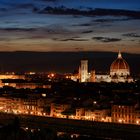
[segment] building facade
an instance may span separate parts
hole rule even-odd
[[[79,73],[80,77],[80,82],[87,82],[88,80],[88,60],[81,60],[81,65],[79,71],[80,75]]]
[[[66,111],[65,110],[70,108],[72,106],[69,104],[64,103],[66,104],[63,103],[51,103],[50,116],[53,117],[66,118],[67,116],[62,114],[62,112]]]
[[[112,107],[111,114],[112,118],[112,122],[119,123],[125,123],[132,124],[136,123],[136,114],[135,107],[134,105],[120,104],[118,105],[113,105]]]
[[[133,79],[130,74],[130,68],[128,64],[125,60],[125,58],[124,60],[120,51],[118,54],[118,55],[117,59],[114,60],[110,67],[110,71],[109,74],[96,74],[94,69],[94,71],[92,70],[89,74],[88,69],[88,61],[86,60],[81,60],[81,64],[79,73],[80,77],[79,79],[81,79],[78,81],[83,82],[116,82],[114,83],[123,82],[133,82]]]

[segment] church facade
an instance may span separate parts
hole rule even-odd
[[[92,71],[88,73],[88,60],[81,60],[81,65],[79,69],[79,81],[82,82],[116,82],[114,83],[123,82],[133,82],[133,78],[130,75],[130,68],[128,64],[122,56],[121,52],[119,52],[118,55],[117,59],[114,60],[110,67],[110,70],[109,74],[96,74],[95,70],[92,70]]]

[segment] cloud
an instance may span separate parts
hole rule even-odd
[[[90,30],[88,30],[86,31],[81,32],[85,34],[88,33],[92,33],[94,31]]]
[[[11,40],[11,39],[5,37],[5,39],[3,36],[1,39],[0,37],[0,41],[6,41],[7,42]]]
[[[0,28],[0,31],[6,31],[10,32],[15,31],[24,31],[25,32],[36,31],[36,28]]]
[[[27,4],[20,4],[17,6],[15,7],[20,8],[26,9],[30,8],[34,8],[34,5],[30,3],[25,3]]]
[[[0,8],[0,12],[6,12],[8,10],[5,8]]]
[[[22,36],[26,36],[30,38],[41,38],[41,37],[43,38],[47,36],[51,36],[50,37],[54,35],[60,35],[67,34],[70,32],[65,29],[61,28],[57,27],[59,28],[53,27],[45,27],[41,28],[39,27],[37,28],[0,28],[0,31],[4,33],[7,33],[15,35],[17,33],[22,33],[17,35],[19,35],[19,37]]]
[[[133,18],[113,18],[115,19],[110,18],[108,19],[99,19],[93,20],[93,22],[104,23],[109,23],[107,22],[111,23],[110,22],[123,21],[131,20]]]
[[[103,42],[107,43],[110,42],[114,42],[121,41],[121,39],[119,38],[115,38],[103,37],[93,37],[92,39]]]
[[[80,38],[68,38],[62,39],[58,38],[54,38],[51,40],[60,41],[65,41],[63,42],[70,41],[88,41],[88,39]]]
[[[140,35],[136,33],[126,33],[128,34],[123,34],[123,36],[130,37],[140,38]]]
[[[90,26],[93,24],[87,23],[83,23],[81,24],[74,24],[71,26],[87,26],[85,27]]]
[[[74,15],[89,16],[119,16],[117,17],[122,16],[124,16],[136,19],[140,19],[140,11],[125,10],[115,9],[110,9],[110,8],[108,9],[98,8],[87,10],[83,10],[75,8],[69,8],[62,6],[54,7],[48,6],[38,12],[40,14],[48,14],[63,15]]]

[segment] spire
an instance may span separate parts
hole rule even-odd
[[[118,57],[118,58],[122,58],[122,55],[120,51],[119,50]]]

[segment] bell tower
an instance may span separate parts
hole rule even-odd
[[[80,73],[80,82],[87,82],[88,78],[88,60],[81,60]]]

